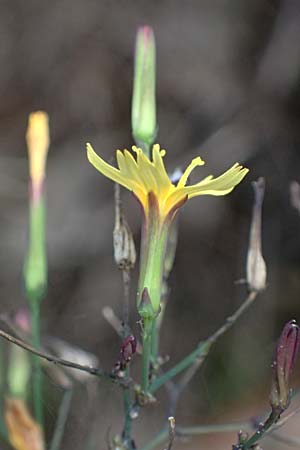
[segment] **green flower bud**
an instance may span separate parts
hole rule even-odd
[[[153,30],[149,26],[139,27],[137,34],[136,43],[133,90],[132,105],[132,133],[136,143],[139,146],[149,154],[149,148],[153,143],[155,139],[157,131],[156,116],[155,83],[155,42]]]

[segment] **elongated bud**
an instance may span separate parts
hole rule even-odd
[[[113,233],[114,257],[116,263],[120,269],[129,270],[133,268],[135,264],[136,260],[136,253],[135,246],[132,234],[128,224],[124,216],[121,205],[120,196],[120,186],[116,184],[115,187],[115,225]]]
[[[35,422],[27,408],[27,407],[23,400],[14,398],[8,398],[5,403],[5,420],[7,427],[9,439],[12,446],[15,450],[45,450],[43,435],[40,426]]]
[[[29,158],[29,170],[32,183],[36,186],[41,184],[45,175],[46,160],[50,141],[49,134],[48,114],[40,110],[29,115],[27,132],[26,136]]]
[[[149,153],[149,148],[153,143],[155,139],[157,131],[156,116],[155,82],[156,62],[155,40],[153,30],[148,26],[143,26],[138,29],[136,40],[134,75],[132,106],[132,133],[137,145]]]
[[[273,378],[270,399],[272,409],[280,414],[289,406],[291,394],[290,383],[290,377],[299,349],[299,327],[294,320],[292,320],[286,324],[282,332],[277,345],[274,362],[273,363]]]
[[[45,242],[45,216],[44,193],[44,184],[46,160],[49,144],[49,137],[48,116],[45,112],[40,111],[30,114],[26,138],[27,140],[29,160],[30,182],[29,229],[29,244],[28,251],[24,267],[24,277],[27,296],[31,301],[40,301],[45,294],[47,286],[47,266]]]
[[[253,209],[249,243],[247,259],[247,282],[249,290],[258,292],[264,290],[266,286],[266,279],[267,273],[265,261],[262,255],[261,244],[261,238],[262,208],[265,186],[264,178],[260,178],[255,182],[253,184],[254,192],[255,196]]]

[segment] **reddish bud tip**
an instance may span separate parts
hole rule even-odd
[[[283,411],[288,407],[290,399],[290,378],[299,349],[299,341],[300,337],[299,332],[299,327],[294,319],[287,323],[284,327],[278,342],[276,350],[275,359],[273,363],[273,367],[274,371],[272,388],[271,393],[271,404],[273,408]]]

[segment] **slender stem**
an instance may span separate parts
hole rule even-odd
[[[74,369],[80,370],[96,376],[101,377],[108,380],[116,383],[123,387],[126,387],[134,382],[130,379],[125,378],[119,378],[114,374],[103,371],[102,369],[76,363],[68,360],[62,359],[50,354],[41,351],[36,349],[30,345],[23,341],[7,333],[0,329],[0,337],[2,337],[8,341],[28,351],[33,354],[50,362]]]
[[[35,416],[39,424],[43,427],[43,392],[42,394],[43,386],[43,377],[40,358],[33,354],[33,396]],[[32,342],[35,348],[40,349],[40,305],[36,302],[32,302],[31,314],[32,320]]]
[[[144,319],[143,326],[143,342],[142,365],[142,388],[144,392],[148,392],[149,388],[150,363],[151,359],[151,341],[153,321],[150,319]]]
[[[129,450],[131,450],[132,446],[131,444],[132,422],[131,411],[132,407],[131,392],[130,387],[123,389],[124,418],[123,439],[126,446]],[[130,283],[131,279],[129,270],[124,269],[122,272],[123,278],[123,287],[124,291],[123,306],[123,328],[122,333],[124,340],[129,333],[129,313],[130,309],[129,307],[130,287]],[[130,368],[126,367],[125,374],[127,379],[130,375]]]
[[[168,419],[169,423],[169,431],[168,436],[169,434],[168,444],[165,450],[172,450],[173,445],[176,434],[176,425],[175,418],[172,416],[171,415]]]
[[[123,438],[126,448],[131,449],[131,441],[132,425],[132,421],[131,412],[132,406],[131,393],[129,388],[125,388],[123,392],[124,415],[124,419]],[[127,368],[125,372],[126,377],[130,377],[130,370],[127,366]]]
[[[195,359],[200,357],[204,358],[204,354],[206,356],[211,345],[207,345],[205,341],[204,343],[199,344],[197,348],[179,362],[179,363],[156,379],[151,385],[150,390],[151,393],[154,393],[162,386],[168,381],[186,369],[194,363]]]
[[[126,338],[127,336],[130,332],[129,322],[130,300],[130,281],[131,283],[130,271],[126,269],[124,269],[123,271],[122,269],[123,283],[124,294],[123,303],[123,323],[122,332],[123,338]]]
[[[163,374],[154,381],[150,388],[150,392],[153,393],[168,381],[184,370],[193,365],[191,368],[193,375],[197,369],[201,366],[209,352],[211,347],[225,332],[229,330],[241,315],[246,311],[256,298],[258,293],[253,291],[249,293],[247,298],[234,314],[227,318],[224,324],[212,335],[204,341],[199,343],[195,350],[193,351],[172,368]],[[191,380],[188,376],[187,381]]]
[[[157,360],[158,352],[159,337],[158,334],[159,330],[158,329],[157,319],[154,319],[152,322],[151,337],[151,357],[154,364]]]
[[[256,443],[262,439],[267,432],[276,422],[279,418],[279,415],[275,412],[273,410],[267,419],[262,425],[258,427],[257,431],[245,442],[239,445],[235,446],[233,446],[233,449],[238,450],[247,450],[251,448]]]
[[[49,450],[59,450],[61,445],[65,427],[69,412],[73,393],[72,389],[67,389],[64,393],[62,401],[59,410],[57,421],[55,426],[55,430],[53,435]]]
[[[178,437],[183,437],[197,435],[216,433],[228,433],[238,431],[242,429],[251,427],[250,423],[237,423],[214,425],[205,425],[185,427],[180,426],[176,426],[175,435]],[[141,450],[153,450],[159,445],[163,443],[168,441],[169,432],[169,428],[165,428],[157,434],[149,443],[144,446]]]

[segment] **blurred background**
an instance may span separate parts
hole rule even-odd
[[[49,266],[49,291],[43,305],[42,334],[58,337],[97,355],[103,367],[110,369],[116,360],[120,345],[119,337],[103,317],[102,308],[108,304],[120,316],[122,293],[121,275],[113,262],[112,231],[114,222],[113,185],[88,164],[84,145],[88,140],[107,161],[112,159],[115,149],[131,147],[130,112],[135,32],[139,25],[148,24],[154,28],[157,45],[157,68],[158,142],[167,150],[166,165],[169,170],[186,166],[194,156],[201,155],[207,164],[193,173],[192,182],[210,173],[217,175],[237,161],[250,168],[250,175],[229,197],[197,197],[181,210],[178,251],[170,283],[171,293],[162,333],[162,353],[177,361],[215,330],[246,298],[246,287],[235,282],[245,276],[246,252],[253,197],[251,182],[259,176],[266,178],[263,230],[263,251],[268,267],[268,287],[249,311],[216,346],[179,404],[177,422],[183,425],[244,420],[267,409],[274,342],[286,320],[300,317],[300,216],[290,203],[290,181],[300,179],[299,139],[300,3],[296,0],[189,0],[183,3],[177,0],[146,1],[64,0],[40,1],[2,0],[0,4],[0,145],[0,261],[1,313],[13,313],[25,304],[22,270],[27,240],[28,207],[27,188],[28,173],[25,134],[28,113],[38,109],[46,110],[50,115],[51,141],[47,173],[47,235]],[[87,436],[96,432],[98,450],[106,448],[107,429],[113,435],[121,431],[122,423],[122,400],[115,386],[89,384],[77,386],[62,448],[84,450]],[[135,427],[136,443],[141,446],[165,423],[166,397],[162,390],[157,406],[145,409]],[[230,448],[237,438],[232,434],[198,438],[176,444],[177,449]],[[140,225],[140,209],[127,191],[123,193],[126,214],[138,245]],[[46,405],[50,429],[55,420],[60,391],[49,382]],[[132,287],[132,326],[139,335],[135,310],[136,269]],[[282,443],[266,440],[264,449],[285,448]]]

